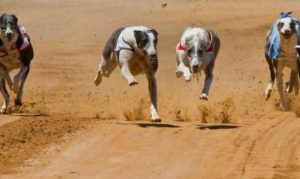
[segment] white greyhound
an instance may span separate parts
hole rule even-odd
[[[130,86],[134,85],[138,83],[134,76],[143,73],[145,73],[148,80],[148,84],[151,102],[151,106],[150,108],[151,114],[151,118],[153,122],[159,122],[160,120],[158,113],[157,106],[157,87],[155,75],[158,67],[157,47],[158,35],[156,30],[152,29],[142,26],[131,26],[133,27],[120,28],[115,31],[111,36],[107,42],[104,48],[103,54],[101,58],[99,67],[95,81],[94,81],[97,87],[102,81],[102,76],[108,77],[118,64],[121,69],[121,74],[128,82]]]
[[[184,32],[176,48],[177,58],[177,68],[176,73],[177,77],[183,75],[186,81],[191,81],[191,72],[196,73],[200,73],[204,70],[206,76],[205,77],[204,87],[199,99],[208,100],[209,91],[213,78],[213,71],[216,58],[220,48],[220,42],[219,38],[213,31],[201,28],[194,28],[188,27]]]

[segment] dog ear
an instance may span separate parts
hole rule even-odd
[[[149,30],[156,36],[158,36],[158,32],[154,29]]]
[[[12,14],[12,16],[15,22],[18,23],[18,19],[16,15]]]
[[[193,36],[194,35],[190,35],[186,37],[183,45],[184,45],[186,48],[188,43],[191,39],[192,41]]]
[[[296,31],[296,24],[294,20],[292,20],[290,24],[291,30]]]
[[[134,30],[134,34],[138,48],[144,48],[148,41],[148,37],[146,33],[142,31],[136,30]]]
[[[4,14],[1,14],[0,17],[0,23],[4,22],[3,21],[3,18],[5,14],[6,16],[5,12]]]

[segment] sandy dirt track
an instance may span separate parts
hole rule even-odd
[[[17,108],[10,104],[11,115],[0,116],[0,178],[233,178],[300,178],[300,97],[289,94],[290,109],[287,113],[280,111],[278,105],[279,98],[276,88],[269,102],[265,101],[263,95],[269,76],[263,53],[266,33],[275,19],[281,11],[293,11],[295,16],[300,17],[300,3],[295,0],[288,1],[266,0],[259,1],[225,0],[206,1],[189,0],[185,1],[173,0],[132,1],[128,0],[63,0],[59,1],[35,0],[1,0],[0,5],[0,12],[15,13],[30,34],[35,51],[35,56],[24,93],[24,106]],[[139,85],[130,88],[117,70],[98,87],[94,86],[93,81],[102,49],[106,40],[118,26],[143,25],[155,28],[159,33],[159,68],[157,73],[158,87],[159,113],[163,121],[161,124],[149,124],[149,102],[147,84],[144,76],[138,76]],[[177,79],[175,75],[175,47],[183,30],[188,26],[202,26],[215,30],[221,39],[221,50],[217,59],[209,101],[200,101],[198,97],[203,83],[203,75],[199,82],[195,78],[188,84],[181,78]],[[129,114],[130,121],[126,121],[124,114]],[[135,121],[140,118],[144,120]]]

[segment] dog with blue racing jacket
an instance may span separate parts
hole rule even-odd
[[[286,96],[284,93],[283,74],[283,70],[286,66],[291,69],[290,77],[290,81],[286,83],[286,89],[285,91],[290,93],[294,91],[295,95],[298,95],[299,91],[299,70],[300,66],[299,57],[295,48],[300,44],[300,22],[296,17],[291,16],[292,12],[282,13],[281,14],[280,18],[276,20],[271,29],[267,34],[266,43],[265,53],[265,57],[269,67],[270,73],[270,80],[265,91],[265,95],[266,101],[270,97],[272,92],[273,86],[276,78],[277,82],[277,86],[280,97],[280,107],[284,110],[288,110],[288,104]]]

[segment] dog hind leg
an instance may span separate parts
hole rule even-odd
[[[265,100],[268,100],[270,98],[273,88],[273,87],[275,80],[275,75],[274,66],[278,66],[277,65],[276,61],[273,65],[272,60],[273,59],[270,59],[266,54],[266,59],[269,67],[270,75],[270,79],[268,83],[267,87],[265,91]]]
[[[102,78],[103,76],[108,78],[111,73],[116,67],[117,66],[113,57],[110,59],[106,59],[102,56],[100,60],[99,66],[96,77],[94,78],[94,82],[97,87],[102,81]]]
[[[295,95],[298,95],[299,91],[299,82],[298,73],[300,72],[296,71],[293,71],[293,79],[292,79],[294,84],[293,87],[294,87],[294,91]]]
[[[297,87],[294,85],[298,85],[295,83],[297,83],[298,75],[298,71],[292,70],[290,74],[290,79],[287,83],[286,81],[286,88],[285,92],[289,93],[293,92],[294,88],[296,90]],[[296,91],[295,92],[296,94]]]

